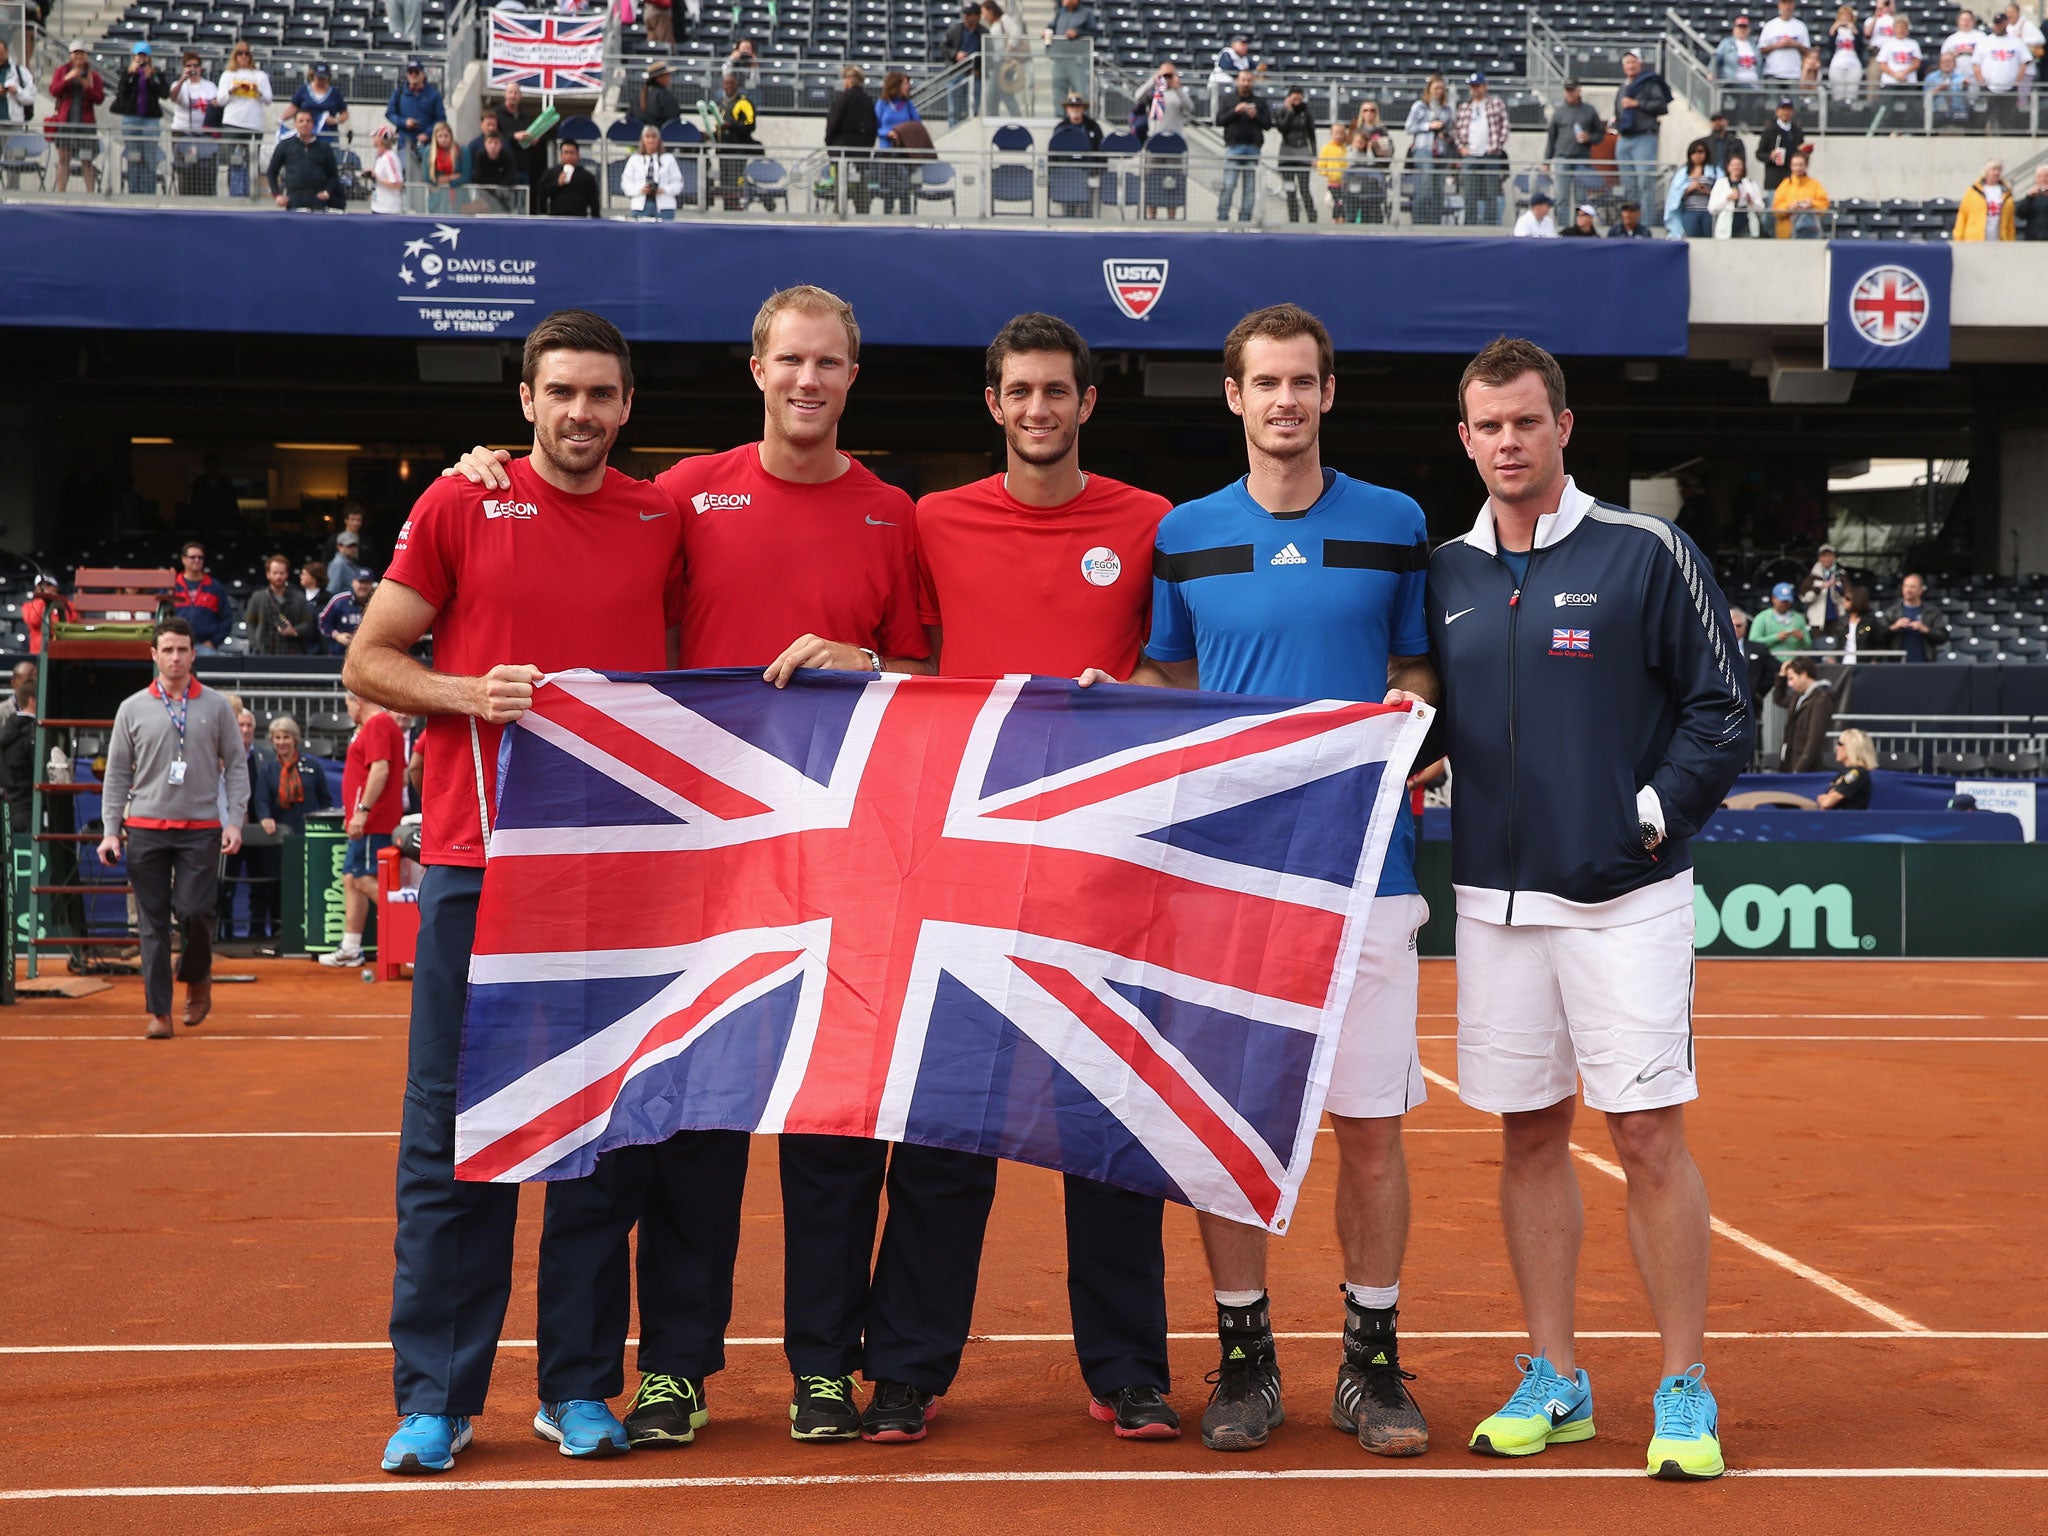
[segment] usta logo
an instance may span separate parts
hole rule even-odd
[[[539,508],[535,503],[485,499],[482,504],[486,520],[504,519],[533,520],[539,516]]]
[[[750,506],[752,496],[748,493],[721,493],[699,492],[692,497],[692,505],[695,512],[700,515],[710,510],[742,509]]]
[[[1778,891],[1762,884],[1751,883],[1735,886],[1717,906],[1703,885],[1694,887],[1695,949],[1706,949],[1722,938],[1741,950],[1766,950],[1784,940],[1790,950],[1816,951],[1824,929],[1826,948],[1838,951],[1875,950],[1876,937],[1856,934],[1853,892],[1837,882],[1814,889],[1800,882]]]
[[[1555,608],[1563,608],[1569,606],[1588,606],[1597,604],[1598,598],[1597,593],[1560,593],[1555,595],[1553,600]]]

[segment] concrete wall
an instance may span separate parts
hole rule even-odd
[[[2037,413],[2008,420],[1999,433],[2000,477],[1999,534],[1995,568],[2005,573],[2048,570],[2048,417]]]

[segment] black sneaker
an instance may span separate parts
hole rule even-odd
[[[860,1417],[859,1432],[862,1439],[872,1442],[893,1443],[913,1442],[925,1439],[927,1422],[937,1415],[938,1406],[935,1394],[922,1392],[904,1383],[883,1381],[876,1383],[870,1403]]]
[[[856,1387],[852,1377],[797,1376],[790,1410],[791,1438],[800,1441],[845,1441],[859,1438],[862,1426],[862,1415],[856,1400]]]
[[[708,1411],[701,1380],[662,1373],[643,1373],[633,1404],[623,1422],[631,1447],[663,1448],[692,1444],[696,1431],[708,1423]]]
[[[1280,1378],[1268,1316],[1267,1300],[1263,1297],[1250,1308],[1218,1308],[1221,1359],[1218,1370],[1205,1378],[1214,1388],[1202,1422],[1203,1444],[1214,1451],[1248,1451],[1264,1445],[1270,1430],[1284,1422]]]
[[[1091,1397],[1088,1411],[1091,1419],[1114,1425],[1114,1433],[1118,1438],[1152,1439],[1178,1438],[1181,1432],[1180,1416],[1164,1399],[1158,1390],[1150,1387],[1127,1387],[1116,1391],[1107,1399]]]
[[[1428,1445],[1428,1428],[1421,1411],[1404,1384],[1416,1378],[1400,1368],[1394,1310],[1368,1312],[1346,1295],[1347,1319],[1344,1334],[1344,1362],[1340,1369],[1330,1414],[1331,1423],[1345,1432],[1355,1434],[1363,1450],[1392,1458],[1423,1455]]]

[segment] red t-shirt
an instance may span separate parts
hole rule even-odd
[[[665,635],[680,619],[681,520],[667,498],[651,484],[609,470],[600,490],[579,497],[548,486],[523,458],[509,464],[510,491],[488,490],[456,477],[439,480],[420,498],[399,536],[385,576],[417,591],[438,610],[432,626],[436,670],[474,677],[499,664],[529,664],[550,672],[580,667],[614,671],[660,671],[667,665]],[[423,863],[478,866],[484,862],[467,715],[430,717],[424,730]],[[493,796],[500,728],[479,722],[485,774]]]
[[[1149,625],[1153,536],[1171,504],[1164,498],[1100,475],[1089,475],[1081,494],[1064,506],[1036,509],[1013,499],[999,474],[957,489],[924,496],[915,508],[921,621],[944,627],[939,671],[946,676],[988,676],[1009,673],[1073,676],[1092,666],[1126,678],[1138,663]]]
[[[392,834],[403,814],[404,780],[407,758],[403,733],[393,715],[380,710],[359,724],[351,739],[344,762],[342,807],[345,819],[352,817],[366,786],[372,766],[380,760],[389,763],[389,775],[375,803],[369,808],[365,830],[366,834]]]
[[[757,444],[749,444],[724,453],[684,459],[656,478],[682,517],[685,567],[682,621],[683,667],[766,666],[804,633],[875,650],[884,656],[924,659],[930,650],[917,616],[912,502],[851,458],[845,473],[829,483],[805,484],[778,479],[762,468]]]

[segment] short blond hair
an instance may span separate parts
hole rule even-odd
[[[787,311],[830,315],[842,323],[848,335],[848,362],[857,362],[860,348],[860,330],[852,307],[844,300],[828,290],[812,285],[797,285],[774,292],[765,300],[757,314],[752,329],[752,353],[757,358],[764,357],[772,324],[777,316]]]
[[[1872,740],[1866,732],[1857,728],[1847,728],[1840,733],[1839,743],[1849,766],[1871,771],[1877,768],[1877,755]]]

